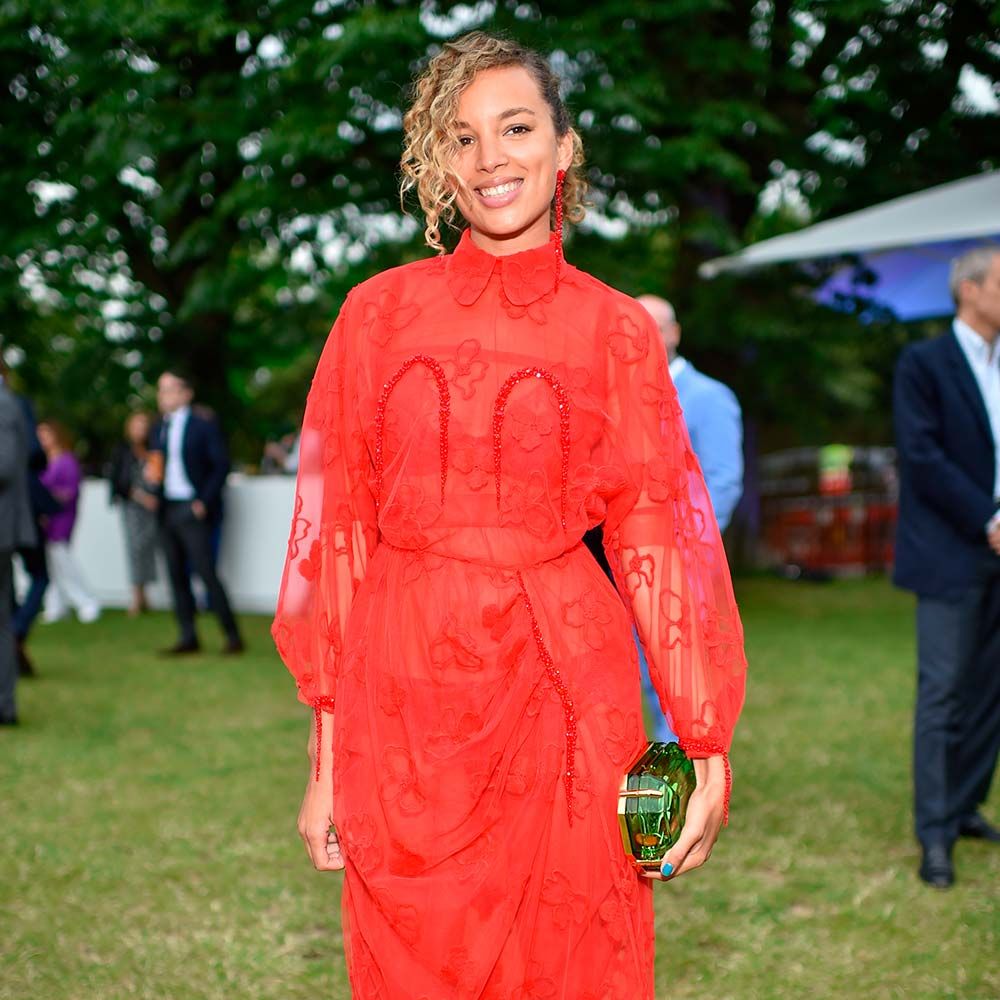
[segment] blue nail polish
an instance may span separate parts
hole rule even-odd
[[[661,874],[665,877],[669,877],[673,872],[673,865],[669,862],[664,862],[661,868]]]

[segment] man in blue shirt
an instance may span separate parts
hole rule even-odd
[[[742,419],[740,406],[734,394],[726,385],[700,372],[678,352],[681,335],[681,327],[669,302],[657,296],[643,295],[636,299],[650,314],[656,323],[665,346],[670,366],[670,374],[676,388],[693,448],[701,466],[720,531],[725,532],[743,491]]]
[[[676,388],[693,449],[701,466],[720,531],[725,531],[743,491],[743,441],[741,408],[733,392],[724,384],[698,371],[689,361],[678,354],[681,327],[669,302],[655,295],[641,295],[637,300],[654,319],[664,343],[670,365],[670,373]],[[644,693],[653,718],[653,739],[668,742],[675,738],[661,709],[650,679],[644,653],[640,644],[639,651]]]

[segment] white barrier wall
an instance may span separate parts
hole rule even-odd
[[[225,494],[225,512],[219,561],[219,572],[235,610],[268,614],[274,611],[284,560],[293,506],[295,479],[290,476],[245,476],[234,474],[228,478]],[[83,484],[72,546],[93,592],[105,607],[126,607],[130,600],[130,588],[120,507],[109,502],[109,487],[105,480],[88,479]],[[152,606],[160,608],[171,608],[165,563],[158,552],[158,580],[147,590]]]

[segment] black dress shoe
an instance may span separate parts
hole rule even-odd
[[[160,656],[171,657],[196,654],[200,652],[200,646],[198,642],[181,641],[170,647],[160,651]]]
[[[991,825],[981,814],[976,813],[962,821],[959,826],[959,836],[970,838],[981,839],[1000,844],[1000,829]]]
[[[239,655],[245,652],[245,645],[240,637],[228,639],[222,650],[222,655]]]
[[[16,649],[18,676],[22,678],[32,678],[37,676],[35,669],[30,659],[26,653],[23,642],[17,640],[16,645]]]
[[[17,726],[19,723],[18,719],[16,715],[12,715],[8,716],[4,716],[0,717],[0,726]]]
[[[954,872],[950,856],[950,850],[943,845],[935,844],[924,848],[922,861],[919,870],[919,876],[923,882],[935,888],[944,889],[950,888],[954,882]]]

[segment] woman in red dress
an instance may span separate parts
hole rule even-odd
[[[441,255],[378,274],[349,293],[320,359],[305,413],[295,511],[273,636],[305,703],[313,707],[312,769],[298,824],[316,869],[345,871],[343,925],[350,979],[356,1000],[635,1000],[653,997],[652,887],[626,860],[617,828],[617,790],[622,773],[645,744],[632,621],[638,628],[662,702],[699,775],[682,838],[669,853],[665,873],[674,877],[705,862],[725,818],[729,787],[727,752],[745,690],[742,633],[722,546],[699,468],[689,445],[657,330],[641,306],[562,259],[561,216],[581,216],[582,150],[545,59],[506,40],[475,32],[443,47],[420,78],[405,122],[404,189],[415,188],[427,218],[426,239]],[[617,593],[580,540],[587,529],[602,522]],[[454,253],[444,255],[438,231],[458,210],[468,225]]]

